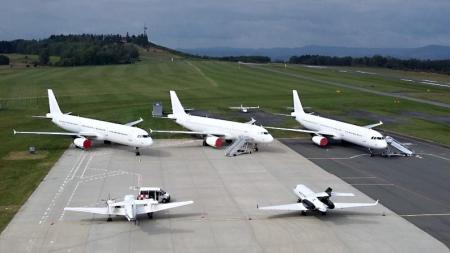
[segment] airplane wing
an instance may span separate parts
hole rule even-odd
[[[307,209],[303,204],[299,203],[294,203],[296,204],[289,204],[281,205],[269,206],[261,207],[257,206],[258,209],[263,210],[270,210],[289,211],[307,211]]]
[[[380,121],[377,123],[364,126],[363,127],[371,129],[372,128],[382,125],[383,123],[384,122]]]
[[[296,129],[286,128],[282,128],[274,127],[264,126],[264,128],[269,129],[274,129],[278,130],[291,131],[305,133],[310,133],[318,135],[327,136],[332,136],[330,137],[336,136],[335,134],[327,132],[318,131],[302,129]]]
[[[335,209],[341,209],[357,207],[366,207],[373,206],[377,205],[379,201],[377,200],[376,202],[372,203],[337,203],[333,202],[335,207]]]
[[[252,125],[257,121],[252,117],[250,121],[244,123]]]
[[[152,205],[138,206],[137,209],[137,214],[151,213],[169,209],[175,208],[191,204],[195,203],[192,201],[185,201],[183,202],[176,202],[164,204],[156,204]]]
[[[124,125],[129,126],[133,126],[138,124],[144,121],[143,120],[141,117],[140,119],[135,121],[124,124]]]
[[[16,131],[14,128],[13,131],[14,135],[17,134],[28,134],[47,135],[53,135],[72,136],[76,136],[93,137],[97,137],[97,134],[93,133],[83,132],[76,133],[66,132],[32,132],[20,131]]]
[[[221,137],[226,136],[226,134],[222,133],[204,132],[193,131],[189,131],[165,130],[154,130],[150,129],[150,133],[167,133],[182,134],[199,135],[211,135]]]
[[[274,127],[264,126],[264,128],[271,129],[281,130],[290,131],[306,133],[320,134],[319,132],[310,130],[299,129],[283,128]]]
[[[349,197],[351,197],[356,196],[352,193],[345,193],[335,192],[331,192],[331,196]],[[314,193],[315,197],[319,198],[324,197],[329,197],[328,193],[324,192],[320,192],[318,193]]]
[[[235,109],[240,110],[242,108],[240,107],[229,107],[229,109]]]
[[[111,211],[112,211],[110,214],[109,210],[111,210],[107,207],[67,207],[63,209],[66,211],[83,212],[96,214],[111,215],[125,215],[125,210],[122,208],[112,208]]]

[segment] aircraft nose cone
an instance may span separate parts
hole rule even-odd
[[[381,148],[383,149],[387,148],[387,142],[385,141],[384,140],[381,144]]]
[[[274,139],[272,135],[269,135],[266,140],[267,143],[271,143]]]

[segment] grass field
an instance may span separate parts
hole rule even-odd
[[[152,102],[162,101],[167,111],[170,106],[168,91],[172,89],[176,90],[185,107],[193,107],[225,115],[229,106],[242,104],[256,104],[262,106],[266,112],[286,112],[285,107],[292,104],[291,89],[300,90],[304,106],[312,106],[313,110],[328,115],[333,115],[351,122],[360,124],[373,123],[374,119],[365,117],[365,113],[386,118],[397,119],[386,123],[382,128],[450,145],[449,124],[435,119],[442,117],[450,117],[449,110],[434,106],[376,95],[353,90],[333,87],[320,83],[304,80],[232,63],[213,61],[187,60],[176,57],[171,61],[172,56],[158,50],[143,53],[142,61],[132,65],[97,66],[77,67],[0,68],[0,163],[0,229],[1,231],[43,178],[47,172],[70,143],[69,139],[60,137],[24,136],[13,136],[12,129],[36,131],[58,130],[47,120],[32,119],[30,115],[43,115],[48,111],[47,88],[51,88],[56,92],[62,111],[105,120],[124,123],[143,117],[145,121],[139,126],[143,128],[164,129],[181,129],[170,120],[151,118]],[[348,84],[393,92],[400,92],[413,96],[449,103],[450,89],[433,88],[432,93],[424,87],[408,86],[385,77],[380,77],[344,74],[334,70],[318,70],[295,66],[289,66],[288,71],[324,80],[337,80]],[[36,146],[37,150],[46,153],[38,159],[19,158],[30,145]],[[303,136],[298,134],[283,132],[273,132],[277,136]],[[293,120],[287,118],[284,126],[294,127],[299,125]],[[429,74],[411,73],[416,78],[429,78]],[[440,79],[450,81],[448,76],[439,75]],[[14,54],[15,61],[21,61],[22,57]],[[278,64],[267,67],[282,69]],[[399,73],[382,70],[394,76]],[[247,120],[233,115],[232,119]],[[359,116],[354,114],[355,109],[359,111]],[[415,112],[418,116],[411,116],[411,112]],[[407,71],[401,75],[409,75]],[[429,117],[425,120],[421,115]]]

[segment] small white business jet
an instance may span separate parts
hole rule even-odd
[[[126,195],[123,201],[117,202],[111,199],[106,200],[106,207],[65,207],[64,210],[67,211],[83,212],[97,214],[108,215],[108,221],[112,221],[111,215],[120,216],[124,216],[130,221],[136,221],[137,216],[141,214],[147,214],[148,218],[153,218],[153,213],[156,212],[192,204],[195,202],[191,201],[187,201],[168,203],[160,203],[153,199],[138,199],[133,195]]]
[[[329,143],[328,138],[331,138],[335,140],[342,140],[359,145],[363,146],[368,148],[370,153],[373,154],[372,150],[384,151],[387,147],[387,142],[381,133],[372,129],[375,127],[384,124],[381,122],[365,126],[359,126],[331,119],[326,118],[311,114],[305,113],[296,90],[293,90],[293,96],[294,110],[291,114],[299,123],[308,130],[300,129],[294,129],[264,126],[269,129],[274,129],[307,133],[313,134],[312,141],[319,146],[324,147]]]
[[[329,187],[323,192],[316,193],[306,186],[302,184],[300,184],[293,190],[298,199],[297,203],[293,204],[289,204],[272,206],[260,207],[257,204],[257,208],[261,210],[293,211],[301,211],[301,215],[305,215],[307,211],[318,211],[324,216],[329,209],[341,209],[357,207],[365,207],[374,206],[378,204],[378,200],[373,203],[342,203],[332,202],[329,197],[337,196],[341,196],[345,197],[350,196],[354,196],[354,193],[343,193],[333,192],[331,188]]]
[[[256,107],[252,106],[243,106],[241,103],[240,107],[229,107],[229,109],[236,110],[240,110],[241,112],[246,113],[250,110],[254,109],[258,109],[261,107],[257,106]]]
[[[93,139],[103,141],[111,142],[134,147],[136,148],[136,155],[140,155],[138,148],[152,146],[153,140],[146,131],[133,126],[143,121],[142,118],[136,121],[125,124],[124,125],[120,124],[103,121],[70,115],[72,113],[62,113],[52,90],[48,88],[48,94],[50,113],[48,113],[44,116],[35,116],[33,117],[51,119],[54,124],[63,129],[70,132],[26,132],[13,130],[14,134],[28,134],[49,135],[74,136],[74,143],[76,147],[86,150],[91,147]]]
[[[253,144],[264,143],[269,143],[273,141],[273,137],[269,134],[267,130],[260,126],[254,125],[255,121],[254,119],[246,123],[237,122],[190,115],[185,112],[175,92],[176,91],[170,91],[170,95],[173,113],[168,115],[168,118],[174,119],[178,124],[192,131],[178,131],[156,130],[151,130],[151,132],[172,133],[182,134],[199,135],[203,136],[204,140],[204,146],[208,145],[219,149],[223,145],[223,140],[235,140],[242,136],[249,139]],[[257,147],[254,148],[257,152]]]

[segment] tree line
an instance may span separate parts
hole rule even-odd
[[[404,60],[396,58],[377,55],[370,57],[336,57],[316,55],[304,55],[300,56],[291,56],[288,63],[295,64],[317,65],[332,66],[344,66],[367,67],[379,67],[402,70],[423,71],[436,72],[450,74],[450,60],[426,60],[410,59]]]
[[[150,45],[146,34],[134,35],[130,36],[127,32],[127,36],[117,35],[96,35],[92,34],[70,35],[51,35],[49,38],[41,40],[25,40],[21,39],[10,41],[0,41],[0,53],[34,54],[39,56],[38,64],[46,65],[50,63],[50,55],[55,56],[59,56],[59,61],[53,64],[60,66],[96,65],[117,64],[123,64],[132,63],[138,60],[139,56],[139,52],[135,45],[146,47]]]

